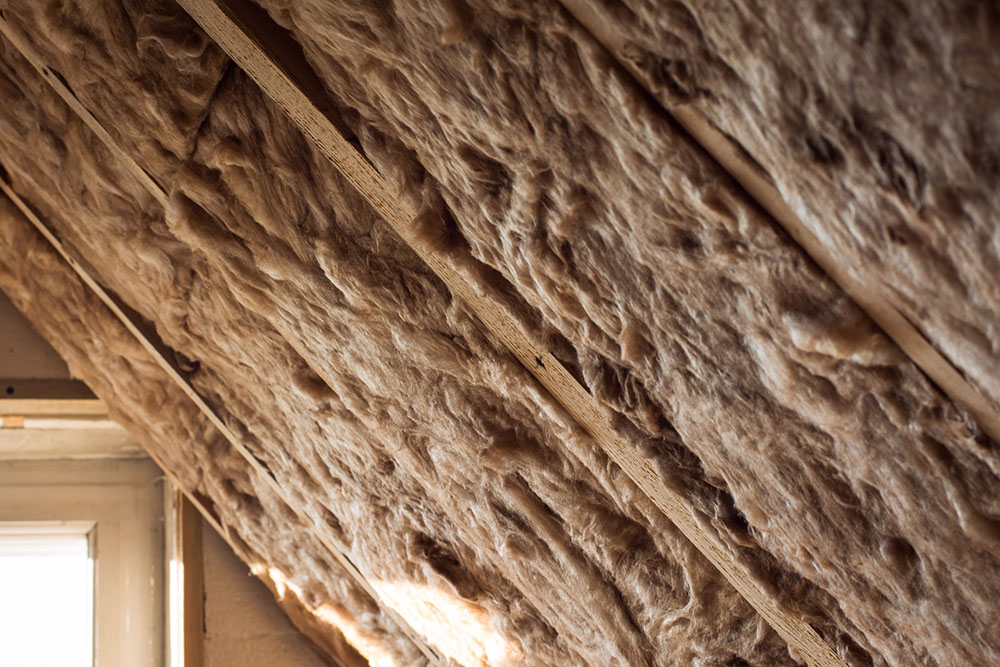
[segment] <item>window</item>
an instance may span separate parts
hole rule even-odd
[[[0,645],[4,649],[3,664],[49,666],[152,667],[163,663],[163,537],[161,472],[148,460],[139,459],[0,461],[0,592]],[[17,651],[33,651],[27,660],[14,659],[8,648],[17,645]],[[39,631],[46,633],[41,641],[20,641]]]
[[[93,522],[0,522],[0,590],[4,593],[0,606],[0,644],[3,648],[3,661],[11,665],[63,665],[67,667],[87,667],[93,664],[93,602],[94,574],[92,551]],[[58,631],[58,641],[53,641],[53,628]]]

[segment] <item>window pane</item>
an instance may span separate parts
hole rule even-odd
[[[0,656],[0,664],[16,667],[93,667],[93,596],[94,574],[93,563],[90,557],[88,536],[78,529],[62,534],[53,528],[26,526],[15,530],[0,528]]]

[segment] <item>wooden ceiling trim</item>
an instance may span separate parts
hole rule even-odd
[[[180,4],[225,51],[235,60],[288,115],[448,287],[468,305],[491,333],[498,338],[661,510],[781,636],[810,665],[837,665],[844,664],[809,624],[786,613],[696,521],[688,501],[665,486],[650,463],[640,456],[613,432],[601,407],[548,350],[539,346],[509,317],[499,298],[474,285],[451,264],[445,253],[428,251],[412,239],[416,212],[392,195],[381,175],[346,139],[333,121],[324,114],[325,96],[321,85],[294,44],[261,10],[244,2],[221,3],[210,0],[180,0]]]
[[[0,415],[44,416],[53,417],[74,417],[105,418],[108,411],[107,406],[101,399],[59,398],[31,397],[33,398],[6,398],[0,399]]]
[[[807,226],[772,183],[737,148],[735,144],[693,107],[667,104],[657,93],[651,82],[633,62],[621,57],[626,45],[618,43],[611,32],[604,29],[592,5],[585,0],[559,0],[580,23],[617,61],[689,134],[795,241],[857,304],[949,398],[968,412],[984,432],[996,442],[1000,442],[1000,417],[990,403],[885,296],[854,276]]]
[[[313,534],[372,599],[376,600],[433,665],[447,664],[405,620],[388,605],[354,562],[335,545],[323,537],[322,531],[316,530],[317,520],[295,504],[271,472],[254,456],[185,378],[171,360],[175,358],[160,341],[154,339],[155,334],[134,319],[116,297],[105,289],[74,256],[63,243],[5,181],[0,178],[0,189],[72,268],[88,288],[105,304],[171,379],[198,408],[215,428],[229,441],[254,472],[259,475],[277,496],[306,524],[314,527]],[[220,534],[224,535],[218,522],[193,496],[192,502]],[[111,141],[110,136],[106,132],[99,136],[106,141]],[[161,461],[153,460],[165,470]]]

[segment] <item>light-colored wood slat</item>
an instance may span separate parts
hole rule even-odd
[[[17,420],[18,428],[40,431],[114,431],[120,428],[116,423],[105,417],[95,416],[75,416],[69,415],[49,416],[27,415],[1,415],[5,425],[10,420]]]
[[[602,408],[548,350],[538,347],[505,311],[499,299],[470,284],[444,257],[410,241],[416,212],[394,198],[380,174],[339,132],[334,122],[323,114],[323,90],[297,51],[273,24],[264,23],[259,11],[243,2],[222,3],[211,0],[179,0],[182,6],[296,123],[389,224],[454,292],[471,308],[485,325],[597,441],[605,451],[745,598],[811,666],[842,665],[838,657],[809,624],[784,612],[737,561],[710,537],[694,520],[689,502],[665,486],[655,469],[614,433]]]
[[[65,416],[102,417],[107,415],[107,405],[99,399],[50,399],[32,398],[30,399],[0,399],[0,415]]]
[[[380,603],[385,611],[433,664],[445,664],[441,658],[408,623],[387,604],[354,562],[324,535],[320,518],[310,516],[306,510],[294,504],[287,493],[274,476],[247,448],[184,377],[164,352],[159,343],[153,341],[140,324],[133,320],[114,297],[78,262],[61,241],[7,183],[0,179],[0,189],[73,269],[90,290],[106,305],[173,381],[189,398],[240,454],[257,474],[261,475],[272,491],[288,505],[305,524],[313,527],[315,536],[352,577],[372,598]]]
[[[25,429],[25,419],[23,415],[12,414],[14,415],[7,414],[0,416],[0,428],[7,429]]]
[[[587,0],[560,0],[567,9],[661,105],[746,191],[806,252],[896,343],[938,387],[958,405],[964,408],[991,439],[1000,444],[1000,417],[990,403],[880,292],[853,276],[848,268],[836,256],[806,225],[771,182],[741,154],[734,144],[704,116],[691,106],[669,104],[659,97],[645,74],[633,63],[619,56],[624,47],[611,32],[605,29],[593,5]]]
[[[144,451],[119,424],[103,418],[90,418],[95,421],[82,422],[78,419],[55,419],[53,423],[46,423],[49,419],[28,417],[24,417],[24,427],[20,429],[0,429],[0,461],[23,460],[134,458],[145,456]],[[1,416],[0,422],[5,422],[8,416]]]

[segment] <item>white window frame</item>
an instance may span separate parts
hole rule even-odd
[[[0,460],[0,522],[93,522],[95,624],[94,637],[95,667],[156,667],[162,664],[165,648],[163,635],[164,585],[163,496],[162,473],[149,459],[106,459],[102,460]]]

